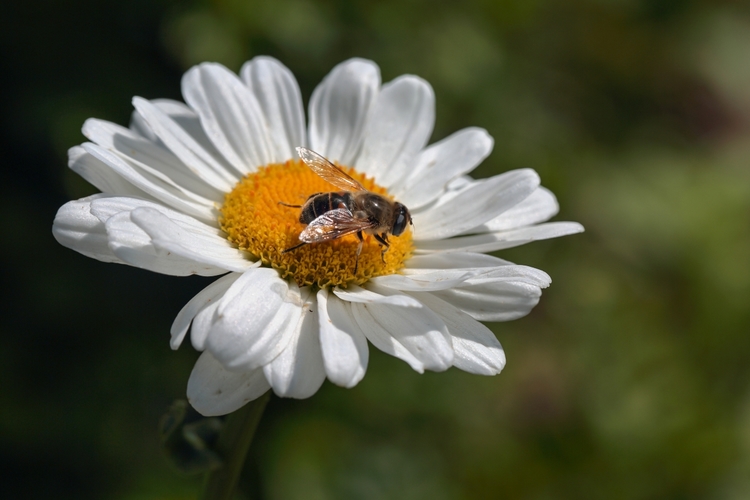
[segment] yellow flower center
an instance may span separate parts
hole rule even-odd
[[[316,174],[300,160],[290,160],[283,164],[270,164],[245,177],[226,195],[219,222],[229,241],[260,259],[262,263],[277,270],[282,278],[294,279],[298,285],[316,285],[320,287],[363,283],[374,277],[397,273],[413,252],[411,231],[407,230],[398,237],[389,234],[390,247],[381,258],[381,247],[372,236],[364,236],[364,243],[354,275],[356,255],[359,239],[353,234],[330,241],[305,245],[286,253],[282,252],[300,243],[299,234],[306,226],[298,221],[301,209],[278,204],[304,205],[311,194],[340,191]],[[343,169],[368,190],[389,198],[387,191],[372,180],[350,168]]]

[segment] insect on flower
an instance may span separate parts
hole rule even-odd
[[[287,253],[307,244],[331,241],[353,233],[359,238],[354,271],[355,275],[363,243],[363,234],[372,234],[382,247],[381,258],[389,248],[388,233],[397,236],[403,233],[408,224],[413,224],[409,210],[404,205],[367,190],[358,182],[324,157],[313,151],[303,147],[296,147],[297,152],[306,165],[322,178],[342,190],[337,192],[317,193],[310,195],[303,205],[294,205],[278,202],[282,205],[301,209],[299,221],[307,226],[299,236],[300,243],[283,251]]]
[[[171,327],[171,347],[176,350],[187,338],[201,353],[187,384],[188,402],[204,416],[227,415],[271,389],[279,396],[303,399],[315,394],[326,379],[341,387],[355,387],[367,373],[370,345],[404,361],[418,373],[456,368],[473,374],[496,375],[505,367],[505,353],[495,335],[481,321],[507,321],[527,315],[551,281],[544,271],[502,260],[486,253],[584,231],[578,222],[546,222],[560,210],[556,199],[532,169],[513,170],[478,180],[467,175],[491,153],[494,141],[486,130],[470,126],[429,145],[435,119],[435,94],[427,81],[407,74],[383,84],[377,64],[357,57],[336,65],[311,94],[307,118],[295,76],[285,65],[271,57],[259,56],[246,63],[238,76],[219,64],[204,63],[190,69],[182,79],[184,101],[135,99],[131,128],[96,119],[88,119],[82,129],[89,141],[70,149],[69,166],[102,192],[66,203],[57,212],[52,231],[58,242],[88,257],[175,276],[220,276],[183,307]],[[306,139],[311,149],[294,149]],[[278,206],[283,201],[296,203],[291,209]]]

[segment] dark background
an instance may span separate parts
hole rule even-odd
[[[563,207],[557,219],[583,222],[586,234],[527,245],[498,255],[548,271],[554,281],[530,317],[492,326],[506,349],[509,364],[499,377],[485,378],[458,372],[416,374],[403,363],[373,350],[367,377],[351,391],[326,383],[316,396],[304,401],[272,399],[260,429],[249,470],[256,496],[272,499],[750,499],[750,7],[746,2],[707,0],[472,0],[463,2],[311,0],[180,2],[172,0],[3,2],[0,8],[0,153],[1,308],[0,313],[0,498],[149,500],[195,498],[201,478],[183,476],[170,469],[159,447],[157,421],[173,399],[182,397],[196,353],[187,345],[173,353],[168,345],[170,323],[184,303],[211,280],[168,277],[91,260],[58,245],[49,232],[55,212],[65,202],[94,191],[66,168],[66,150],[84,140],[79,128],[88,116],[128,124],[133,96],[178,98],[181,72],[200,61],[216,60],[237,71],[245,60],[262,53],[277,57],[296,74],[306,101],[317,83],[336,63],[353,56],[371,58],[381,66],[384,82],[407,72],[430,80],[438,96],[434,141],[470,124],[486,128],[496,140],[494,152],[473,175],[481,177],[520,167],[535,168]]]

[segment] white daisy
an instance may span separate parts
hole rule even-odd
[[[53,232],[59,243],[98,260],[130,265],[170,275],[222,276],[194,297],[179,313],[171,329],[171,347],[177,349],[189,331],[192,345],[202,353],[190,376],[187,391],[191,404],[204,415],[228,414],[272,388],[281,397],[307,398],[316,392],[326,378],[339,386],[352,387],[364,377],[368,362],[368,343],[406,362],[417,372],[445,370],[452,366],[475,374],[492,375],[501,372],[506,358],[497,338],[479,321],[506,321],[526,315],[551,281],[546,273],[481,253],[582,231],[580,224],[569,222],[542,223],[558,212],[557,201],[532,169],[516,170],[478,181],[465,176],[491,152],[493,140],[484,129],[467,128],[427,147],[434,123],[434,94],[428,82],[408,74],[381,86],[379,67],[370,61],[355,58],[337,65],[312,94],[307,128],[298,84],[289,70],[273,58],[257,57],[243,66],[239,77],[219,64],[203,64],[188,71],[181,82],[184,101],[133,99],[135,109],[130,128],[90,118],[82,131],[90,141],[69,150],[69,166],[102,192],[64,205],[55,218]],[[296,146],[306,146],[340,165],[368,189],[404,203],[413,215],[414,228],[390,239],[391,246],[383,256],[375,238],[366,238],[355,276],[354,263],[358,241],[353,235],[281,253],[295,244],[305,226],[298,221],[300,210],[277,203],[301,204],[312,193],[338,191],[298,160]]]

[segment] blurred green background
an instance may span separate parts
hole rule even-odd
[[[245,60],[262,53],[277,57],[297,75],[305,100],[332,66],[351,56],[370,58],[380,64],[384,82],[406,72],[426,77],[438,95],[435,141],[466,125],[484,126],[495,138],[494,152],[473,175],[483,177],[514,168],[532,167],[558,196],[562,208],[557,220],[579,220],[588,230],[581,235],[531,244],[498,255],[548,271],[554,281],[530,316],[514,322],[491,325],[506,349],[509,364],[501,375],[488,379],[459,372],[415,374],[406,364],[373,350],[367,377],[351,391],[326,383],[315,397],[303,401],[271,399],[248,465],[248,490],[255,499],[748,499],[750,488],[750,4],[731,0],[474,0],[459,2],[420,0],[137,1],[45,0],[34,2],[3,2],[0,8],[1,124],[0,210],[3,296],[0,318],[0,498],[151,500],[195,498],[201,480],[171,470],[160,450],[156,423],[173,399],[181,397],[196,354],[188,345],[173,353],[168,344],[170,322],[185,302],[211,280],[168,277],[90,260],[56,244],[49,229],[58,206],[93,190],[66,168],[66,149],[84,141],[79,128],[89,116],[128,124],[133,96],[179,98],[181,72],[203,60],[219,61],[236,71]]]

